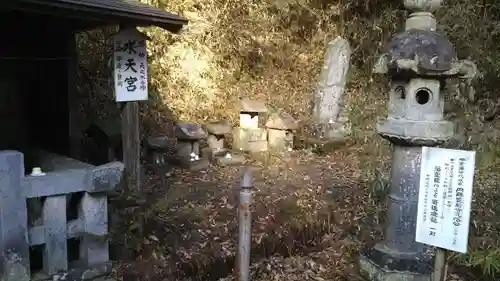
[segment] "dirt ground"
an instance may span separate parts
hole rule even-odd
[[[357,262],[359,250],[363,247],[369,247],[382,238],[384,209],[383,199],[386,191],[386,183],[362,181],[360,171],[363,165],[356,156],[359,148],[352,146],[325,156],[301,152],[285,159],[271,159],[265,165],[257,162],[240,167],[212,167],[206,171],[190,172],[176,170],[164,177],[151,176],[149,183],[140,194],[122,194],[117,200],[120,212],[121,221],[114,226],[113,244],[123,251],[118,253],[122,262],[116,274],[118,280],[224,280],[233,280],[234,259],[237,229],[237,204],[240,181],[245,168],[254,169],[254,192],[252,208],[252,253],[251,280],[267,281],[276,280],[364,280],[358,273]],[[471,280],[465,273],[449,268],[449,280]]]

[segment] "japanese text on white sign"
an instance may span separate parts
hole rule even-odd
[[[130,29],[122,30],[114,37],[114,76],[116,101],[121,102],[143,100],[147,100],[148,96],[147,69],[147,56],[146,41],[147,37],[134,28]]]
[[[422,243],[466,254],[467,248],[470,212],[475,164],[475,151],[469,151],[423,147],[422,152],[420,181],[416,236],[416,241]]]

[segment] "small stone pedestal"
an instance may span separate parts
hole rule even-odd
[[[258,152],[267,151],[267,131],[264,127],[265,123],[265,114],[267,113],[267,109],[264,103],[247,99],[240,100],[240,126],[233,131],[233,147],[237,150],[248,152]]]
[[[283,153],[291,152],[294,147],[294,131],[298,129],[298,123],[290,114],[286,113],[275,113],[270,116],[266,124],[268,132],[268,148],[274,152]]]
[[[202,128],[195,124],[189,123],[179,123],[175,125],[174,134],[177,139],[177,156],[180,163],[182,167],[191,170],[199,170],[207,168],[209,165],[209,160],[205,157],[201,158],[200,141],[207,138],[207,134]]]

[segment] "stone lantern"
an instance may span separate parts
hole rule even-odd
[[[390,187],[385,232],[385,239],[372,248],[363,250],[360,259],[361,273],[370,280],[383,281],[395,280],[430,281],[433,270],[433,254],[429,247],[415,241],[422,146],[437,146],[454,137],[454,124],[444,119],[444,94],[446,78],[472,78],[477,70],[473,62],[458,60],[453,44],[444,36],[436,32],[436,20],[431,12],[439,7],[441,0],[405,0],[405,8],[413,10],[406,22],[406,27],[404,31],[393,36],[386,49],[386,53],[381,56],[375,68],[376,73],[389,75],[391,79],[389,95],[388,116],[378,122],[377,128],[380,135],[393,143],[394,148],[390,178]]]

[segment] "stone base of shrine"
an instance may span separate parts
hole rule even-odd
[[[420,258],[412,257],[409,255],[404,258],[396,253],[392,253],[378,249],[376,247],[362,250],[359,261],[361,275],[371,281],[431,281],[433,270],[433,262],[432,257]]]

